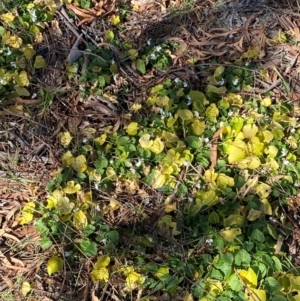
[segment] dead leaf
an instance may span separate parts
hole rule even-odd
[[[77,39],[73,45],[67,58],[67,62],[71,64],[75,63],[82,55],[82,54],[81,50],[80,52],[78,47],[82,40],[82,38],[83,34],[81,33],[77,38]]]
[[[15,241],[19,243],[21,243],[19,239],[13,235],[12,235],[8,233],[4,233],[2,236],[10,239]]]
[[[277,181],[283,178],[285,178],[285,175],[276,175],[278,176],[271,177],[267,182],[267,184],[272,185]]]
[[[25,267],[25,266],[24,262],[16,258],[12,257],[10,259],[12,263],[14,263],[20,266]]]
[[[114,10],[115,6],[115,1],[101,1],[100,4],[92,8],[83,9],[76,6],[72,4],[67,4],[66,7],[71,10],[74,14],[82,18],[82,19],[77,25],[78,27],[86,23],[92,23],[97,17],[102,16],[102,17],[110,13]]]
[[[120,127],[121,121],[121,120],[122,119],[118,118],[112,130],[113,133],[117,132]]]
[[[91,295],[91,300],[94,301],[101,301],[99,299],[95,294],[95,290],[92,290]]]
[[[13,288],[14,284],[13,284],[12,280],[4,276],[1,276],[2,279],[9,288]]]
[[[210,149],[210,159],[211,163],[209,168],[212,169],[217,165],[217,159],[218,161],[217,154],[218,154],[217,149],[217,145],[219,136],[221,132],[221,129],[220,129],[213,135],[212,140],[212,145]]]

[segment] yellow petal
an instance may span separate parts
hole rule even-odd
[[[100,146],[104,144],[107,138],[107,134],[102,134],[101,136],[94,139],[94,142],[100,145]]]
[[[129,273],[128,274],[126,278],[126,285],[127,289],[132,290],[136,288],[138,286],[144,283],[144,277],[140,274],[134,271]]]
[[[91,273],[91,277],[93,282],[96,283],[97,281],[101,281],[102,282],[107,283],[109,279],[109,272],[107,268],[103,267],[102,267],[98,269],[93,269]]]
[[[169,275],[169,268],[167,267],[160,267],[157,271],[155,275],[158,279],[159,279],[165,276]]]
[[[151,187],[155,189],[161,188],[165,183],[166,179],[166,176],[161,173],[161,171],[157,170],[155,170],[151,184]]]
[[[81,190],[81,185],[79,184],[75,184],[75,182],[73,181],[69,181],[68,180],[67,185],[63,190],[66,194],[73,194],[80,190]]]
[[[264,98],[261,102],[262,106],[267,107],[269,107],[272,103],[272,101],[270,97],[268,97]]]
[[[200,135],[204,132],[205,128],[205,123],[204,121],[196,120],[192,123],[192,125],[191,126],[193,130],[196,135]]]
[[[87,218],[83,211],[79,210],[73,214],[73,225],[78,229],[84,229],[87,225]]]
[[[87,166],[86,159],[84,155],[80,155],[76,157],[72,165],[72,168],[79,173],[83,173],[87,168]]]
[[[247,269],[249,270],[241,270],[239,274],[240,274],[240,276],[243,280],[246,285],[251,287],[256,288],[258,283],[257,276],[252,268]]]
[[[68,132],[63,132],[59,133],[59,136],[61,145],[65,146],[65,147],[69,145],[72,139],[72,138],[71,134],[67,131]]]
[[[4,24],[9,24],[13,22],[15,18],[15,16],[10,12],[6,13],[0,15],[0,19],[2,20]]]
[[[156,138],[153,142],[153,143],[149,148],[153,153],[157,154],[161,153],[164,149],[164,144],[160,138]]]
[[[63,259],[62,259],[55,255],[53,255],[49,260],[47,264],[47,271],[49,275],[51,275],[62,270],[64,264]]]
[[[148,134],[144,134],[139,140],[139,142],[142,148],[146,149],[151,147],[153,143],[152,139],[151,141],[150,139],[150,135]]]
[[[271,187],[267,184],[263,183],[256,185],[256,192],[259,196],[262,199],[266,199],[269,195],[271,192]]]
[[[245,142],[241,140],[234,140],[236,141],[226,143],[226,153],[230,155],[228,157],[228,162],[231,163],[236,163],[241,161],[246,157],[247,151],[247,146]]]
[[[126,131],[129,135],[133,136],[137,134],[138,130],[138,123],[134,122],[131,122],[127,127]]]
[[[107,255],[102,255],[104,256],[100,256],[95,264],[94,269],[100,269],[102,267],[107,267],[110,263],[110,257]]]
[[[242,233],[241,229],[239,228],[228,228],[230,229],[225,229],[221,231],[220,230],[220,235],[228,242],[229,242],[233,241],[236,237]]]
[[[205,113],[208,118],[210,121],[214,121],[219,114],[219,111],[216,105],[216,104],[213,103],[206,109]]]
[[[249,138],[253,137],[257,134],[258,130],[258,127],[254,124],[248,124],[243,127],[243,133],[245,138]]]
[[[29,282],[25,281],[22,283],[21,292],[24,297],[31,291],[31,286]]]

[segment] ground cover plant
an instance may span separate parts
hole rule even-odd
[[[9,268],[2,270],[6,289],[1,291],[3,298],[16,298],[22,300],[105,300],[274,300],[299,300],[298,218],[299,156],[298,144],[300,132],[298,123],[297,90],[287,78],[297,61],[297,55],[283,71],[278,67],[258,68],[265,51],[254,45],[230,53],[224,62],[222,55],[202,64],[208,53],[196,48],[188,49],[195,41],[185,41],[185,31],[172,20],[171,38],[164,33],[150,37],[144,28],[144,40],[131,38],[133,34],[126,26],[140,13],[146,15],[152,4],[76,1],[55,2],[45,1],[24,1],[17,5],[7,0],[0,9],[0,51],[0,95],[3,112],[35,124],[54,115],[57,122],[52,141],[59,164],[51,168],[51,178],[38,195],[31,185],[31,195],[23,200],[21,209],[10,229],[2,231],[4,249],[0,254],[6,267],[12,266],[8,258],[26,251],[35,259],[34,273],[27,271],[13,279]],[[63,64],[58,55],[51,59],[51,49],[43,46],[45,32],[63,32],[75,22],[87,36],[82,49],[79,33],[69,48],[68,62]],[[293,34],[279,31],[275,37],[268,38],[268,46],[297,43]],[[191,25],[187,20],[200,17],[197,13],[188,11],[188,4],[179,16],[173,14],[188,31]],[[48,75],[48,67],[60,61],[61,77]],[[66,27],[60,27],[58,12],[70,21]],[[26,233],[27,240],[18,240],[18,229]],[[243,35],[235,45],[230,47],[243,47]],[[99,33],[87,31],[87,23]],[[69,114],[68,122],[62,123],[64,114]],[[55,89],[52,80],[60,80]],[[102,18],[104,25],[97,23],[97,18]],[[50,77],[50,83],[39,80]],[[21,260],[14,259],[14,263],[21,265]],[[256,85],[272,81],[270,85]],[[28,229],[35,234],[28,237]],[[162,9],[159,14],[170,14]]]

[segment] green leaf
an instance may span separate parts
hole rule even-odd
[[[263,233],[259,230],[258,229],[254,229],[252,232],[250,238],[251,236],[251,238],[254,242],[258,242],[263,243],[265,241],[265,237]]]
[[[229,253],[222,254],[221,256],[221,260],[222,260],[226,263],[230,265],[233,263],[233,254],[228,252]]]
[[[281,261],[275,256],[273,256],[271,257],[274,263],[274,266],[277,272],[281,272],[282,270],[282,266]]]
[[[90,257],[96,255],[98,251],[96,243],[93,242],[87,239],[78,244],[80,248],[85,255]]]
[[[110,230],[112,231],[108,231],[106,234],[106,237],[110,239],[114,244],[118,244],[119,242],[119,232],[115,230]]]
[[[83,230],[83,232],[85,236],[89,236],[90,235],[96,231],[96,227],[94,225],[88,224]]]
[[[104,76],[99,76],[98,79],[99,85],[100,87],[104,87],[106,83]]]
[[[136,64],[136,68],[140,73],[144,75],[146,72],[146,67],[144,61],[141,59],[137,59],[135,63]]]
[[[214,265],[217,269],[221,271],[225,278],[225,279],[229,277],[231,275],[232,271],[233,255],[230,253],[227,253],[219,255],[219,259]]]
[[[254,245],[255,244],[251,241],[245,241],[243,245],[245,250],[249,252],[253,249]]]
[[[130,57],[131,60],[133,61],[137,58],[139,54],[137,50],[135,49],[129,49],[127,52]]]
[[[223,249],[224,247],[224,241],[222,237],[220,236],[218,236],[214,238],[213,244],[215,248],[219,251]]]
[[[264,286],[265,290],[269,293],[272,294],[281,290],[281,286],[280,284],[275,278],[271,277],[266,277],[264,281]]]
[[[275,239],[277,240],[278,238],[278,233],[274,226],[269,223],[268,222],[267,227],[268,233]]]
[[[183,185],[185,184],[181,184],[178,186],[178,190],[177,193],[178,197],[183,197],[188,193],[188,189],[187,186]]]
[[[40,232],[41,236],[47,236],[49,232],[49,229],[48,228],[44,223],[42,219],[38,219],[35,224],[36,229]]]
[[[243,286],[242,282],[240,280],[236,274],[233,274],[228,278],[227,283],[232,290],[237,292],[241,290]]]
[[[97,170],[97,172],[102,173],[103,169],[107,167],[108,165],[108,160],[105,158],[101,158],[99,159],[95,162],[95,166]]]
[[[274,262],[270,256],[264,253],[261,256],[262,261],[266,264],[265,265],[269,267],[270,268],[274,268],[275,265]],[[259,255],[258,253],[257,255]]]
[[[81,0],[80,3],[81,8],[87,9],[85,8],[90,8],[90,1],[88,0]]]
[[[188,120],[194,119],[192,118],[194,117],[192,112],[193,111],[191,111],[187,109],[179,109],[179,111],[178,109],[176,113],[183,121]]]
[[[205,286],[206,286],[204,281],[199,281],[199,282],[192,285],[191,290],[193,295],[197,298],[201,298],[204,294]]]
[[[123,137],[119,137],[117,141],[117,145],[119,146],[123,145],[121,146],[126,146],[129,142],[130,138],[126,136],[121,136]]]
[[[105,30],[105,35],[106,39],[110,42],[113,42],[115,37],[114,32],[111,30],[107,30],[106,32]]]
[[[236,265],[240,266],[243,265],[249,265],[251,261],[251,258],[248,252],[244,250],[240,250],[240,252],[239,250],[235,256],[234,260]]]
[[[51,240],[46,236],[47,237],[42,237],[40,241],[40,245],[42,249],[47,249],[53,245],[51,244],[53,244]]]
[[[286,301],[287,300],[286,296],[282,295],[274,295],[276,296],[272,296],[270,300],[271,301]]]
[[[26,61],[25,57],[20,57],[16,58],[16,63],[18,67],[23,69],[26,68]]]
[[[206,90],[207,95],[211,96],[213,94],[222,94],[226,92],[226,88],[224,87],[218,87],[211,85],[207,85]]]
[[[15,85],[14,87],[16,91],[19,96],[30,96],[30,94],[28,90],[26,88],[18,86],[19,85]]]
[[[217,280],[223,280],[224,277],[220,270],[216,269],[217,268],[212,268],[211,272],[210,277]]]
[[[218,213],[214,211],[210,213],[208,217],[208,222],[214,224],[218,224],[220,221],[220,217]]]
[[[178,288],[178,285],[182,282],[184,278],[182,277],[171,276],[168,280],[168,284],[166,288],[166,291],[170,293],[174,292],[174,290]]]
[[[258,264],[258,271],[256,270],[257,273],[261,275],[262,279],[263,278],[265,277],[268,270],[267,266],[264,263],[260,262]],[[253,269],[255,269],[255,266],[253,266]]]
[[[4,35],[6,31],[4,27],[0,26],[0,36],[3,36]]]
[[[199,149],[201,146],[201,142],[197,136],[188,136],[186,139],[188,143],[188,145],[192,148]]]
[[[118,65],[116,64],[112,64],[110,67],[110,71],[114,74],[118,74],[119,70],[118,69]]]

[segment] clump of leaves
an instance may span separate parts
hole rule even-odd
[[[289,105],[272,103],[270,97],[245,99],[235,93],[211,93],[211,89],[204,93],[192,89],[178,79],[166,81],[152,88],[144,112],[141,106],[134,104],[130,110],[134,120],[114,134],[108,126],[102,133],[84,141],[78,154],[73,153],[70,133],[61,133],[60,140],[66,151],[62,156],[63,170],[49,186],[51,192],[45,207],[34,208],[27,204],[19,221],[24,224],[35,218],[39,229],[45,233],[43,243],[46,249],[52,244],[52,237],[59,239],[61,233],[67,233],[72,242],[72,228],[79,234],[74,241],[74,253],[78,248],[89,257],[97,253],[97,242],[101,242],[109,254],[120,243],[118,229],[111,229],[104,221],[110,212],[117,212],[123,207],[115,195],[119,192],[138,195],[145,201],[150,197],[144,185],[148,185],[165,196],[165,214],[157,221],[157,229],[179,241],[182,235],[188,238],[188,246],[183,248],[186,260],[183,264],[180,255],[168,254],[162,267],[142,257],[137,261],[135,267],[126,265],[118,269],[114,256],[105,255],[98,260],[91,275],[93,280],[105,283],[112,277],[125,277],[124,286],[129,291],[141,287],[149,289],[163,289],[172,295],[184,294],[185,281],[192,282],[191,295],[202,300],[209,300],[213,297],[222,300],[263,300],[289,298],[299,289],[293,284],[297,274],[290,273],[291,264],[285,253],[275,253],[274,248],[281,235],[268,220],[269,215],[276,218],[283,199],[297,193],[294,184],[299,182],[299,172],[297,143],[299,139],[296,118],[289,114]],[[105,191],[111,196],[99,202],[97,198],[97,191]],[[152,246],[150,240],[137,236],[137,240],[146,248]],[[179,207],[169,196],[175,192],[183,201]],[[287,289],[282,291],[283,280],[288,282]],[[182,220],[178,220],[177,209],[182,213]]]
[[[286,222],[278,219],[281,206],[297,193],[296,187],[299,183],[299,128],[288,103],[273,103],[270,97],[242,98],[236,91],[251,89],[252,79],[249,68],[233,67],[217,67],[204,92],[195,90],[179,79],[167,80],[152,88],[144,108],[135,103],[130,109],[128,124],[114,134],[110,126],[84,140],[75,152],[70,132],[62,132],[59,136],[64,152],[61,158],[62,168],[48,185],[49,195],[44,203],[27,202],[18,220],[21,225],[33,222],[42,235],[40,243],[43,249],[48,249],[63,238],[67,246],[64,256],[71,266],[82,252],[87,257],[95,256],[101,250],[104,254],[97,259],[90,275],[92,280],[103,285],[115,277],[123,282],[124,293],[143,288],[148,293],[160,290],[189,301],[194,297],[203,300],[299,300],[299,276],[286,253],[274,250],[282,235],[268,217],[284,228]],[[15,9],[10,2],[0,8],[0,93],[12,96],[29,96],[30,75],[45,65],[45,61],[33,48],[32,43],[42,41],[41,28],[37,23],[51,20],[57,5],[52,1],[22,1]],[[151,196],[147,187],[163,197],[163,211],[149,233],[127,232],[107,221],[124,208],[118,197],[119,193],[139,197],[140,204],[135,213],[143,218]],[[123,49],[127,59],[131,60],[142,75],[152,68],[165,69],[171,65],[171,56],[177,45],[164,42],[155,46],[150,43],[141,54],[129,44],[119,45],[113,29],[105,32],[105,40]],[[119,73],[111,50],[96,48],[90,45],[93,55],[87,71],[79,79],[83,89],[88,88],[96,95]],[[47,263],[47,272],[51,275],[63,269],[65,262],[54,247],[54,251]],[[124,259],[122,240],[130,240],[135,252],[134,258]],[[156,244],[163,248],[162,258],[153,257],[155,242],[160,237],[164,238]],[[260,54],[253,50],[245,54],[241,59],[250,59]],[[119,26],[119,15],[111,17],[112,26]],[[81,1],[81,7],[90,7],[90,1]],[[169,248],[169,242],[174,242],[173,250]],[[18,32],[19,26],[25,30]]]
[[[34,50],[33,44],[38,44],[43,41],[42,30],[43,22],[52,21],[57,5],[54,1],[23,1],[14,6],[10,9],[11,2],[6,1],[1,8],[0,15],[0,47],[1,51],[0,66],[0,95],[5,95],[6,98],[20,96],[30,96],[29,88],[31,77],[37,69],[45,67],[46,63],[43,57]]]

